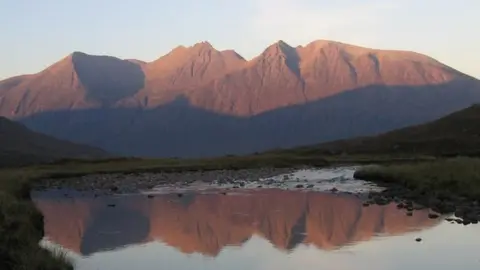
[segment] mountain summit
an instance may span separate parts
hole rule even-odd
[[[33,129],[61,138],[94,145],[115,152],[119,151],[128,154],[156,156],[200,156],[250,152],[279,147],[286,147],[365,135],[370,135],[432,120],[480,101],[480,82],[425,55],[414,52],[372,49],[333,41],[317,40],[303,46],[293,47],[281,40],[269,46],[259,55],[248,61],[232,50],[220,51],[206,41],[188,47],[180,46],[151,63],[132,59],[124,60],[108,56],[97,56],[76,52],[36,74],[13,77],[0,82],[0,115],[22,121]]]

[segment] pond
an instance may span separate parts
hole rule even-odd
[[[93,192],[56,189],[31,192],[34,202],[44,215],[46,237],[39,243],[46,248],[54,250],[61,249],[73,260],[76,269],[128,270],[173,269],[240,269],[260,270],[273,269],[357,269],[381,270],[392,269],[450,269],[457,267],[464,269],[480,269],[480,258],[477,253],[480,246],[480,226],[474,225],[464,226],[447,222],[444,217],[433,219],[429,218],[429,210],[418,210],[408,217],[403,209],[397,209],[396,204],[364,206],[362,198],[368,190],[380,189],[367,182],[353,180],[353,168],[342,169],[304,170],[259,181],[235,189],[226,186],[196,183],[182,189],[163,186],[159,186],[150,190],[124,194],[111,194],[99,195]],[[305,188],[297,187],[301,183]]]

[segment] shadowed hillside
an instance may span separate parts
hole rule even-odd
[[[443,155],[480,155],[480,105],[474,105],[470,107],[451,114],[435,121],[420,125],[397,130],[377,136],[353,139],[351,140],[337,141],[320,145],[317,148],[319,153],[330,154],[346,153],[353,154],[420,154]],[[311,149],[315,149],[315,147],[307,147]]]
[[[56,137],[86,144],[98,146],[111,152],[137,156],[190,157],[220,156],[230,154],[245,154],[277,148],[295,147],[346,138],[376,134],[395,129],[434,120],[446,114],[469,106],[475,101],[480,102],[480,93],[471,84],[459,82],[455,84],[441,85],[434,87],[394,87],[374,86],[350,91],[311,103],[283,108],[247,118],[223,115],[192,106],[187,98],[178,98],[174,101],[158,108],[145,111],[127,108],[62,111],[39,114],[23,120],[25,124],[34,129]],[[59,126],[57,122],[63,122],[64,126]]]
[[[56,139],[52,137],[31,131],[22,125],[11,121],[0,116],[0,167],[7,166],[32,164],[33,163],[52,161],[56,159],[67,158],[106,157],[107,153],[99,149],[83,145],[76,144]]]

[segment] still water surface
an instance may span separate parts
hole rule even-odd
[[[294,190],[287,188],[258,189],[254,188],[230,191],[225,195],[222,190],[211,188],[188,189],[181,198],[160,188],[152,199],[143,194],[135,194],[97,197],[92,194],[69,191],[66,197],[64,191],[52,190],[33,193],[34,202],[44,215],[46,236],[41,244],[48,249],[65,249],[74,262],[76,270],[99,269],[105,270],[202,269],[247,269],[251,270],[290,269],[361,269],[369,270],[432,269],[439,270],[456,268],[463,269],[480,269],[480,226],[451,224],[442,219],[428,219],[428,210],[416,211],[411,218],[393,205],[363,207],[361,199],[352,194],[324,192],[326,186],[337,186],[343,189],[356,191],[374,187],[351,179],[352,170],[345,170],[339,175],[338,171],[298,172],[302,177],[315,184],[314,190]],[[415,241],[420,236],[423,242]]]

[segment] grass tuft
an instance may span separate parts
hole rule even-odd
[[[420,192],[442,194],[452,194],[466,197],[473,200],[480,200],[480,158],[473,158],[460,157],[458,158],[447,159],[421,163],[381,166],[368,166],[355,172],[355,178],[376,182],[395,183]]]

